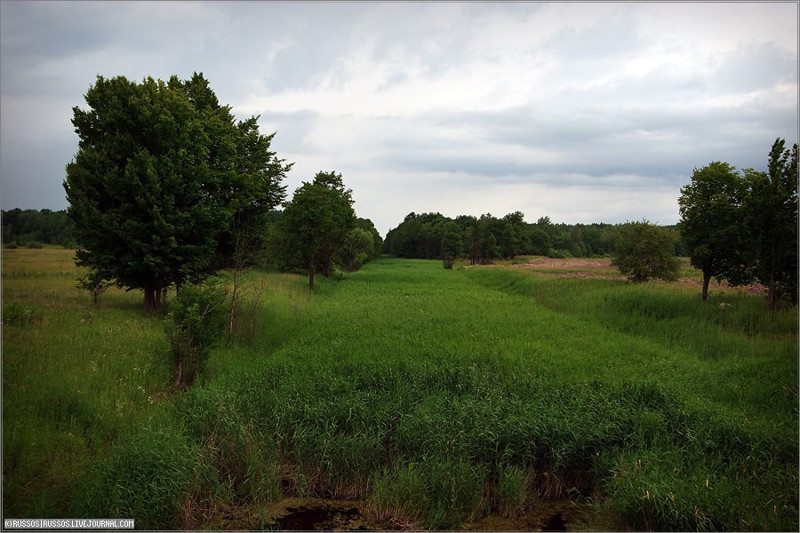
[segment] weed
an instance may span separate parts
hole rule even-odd
[[[45,316],[41,309],[33,306],[15,302],[4,302],[2,312],[2,321],[4,325],[13,326],[24,326],[41,323]]]

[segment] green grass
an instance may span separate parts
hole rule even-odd
[[[74,289],[77,270],[69,261],[73,251],[46,250],[9,250],[3,252],[3,501],[6,516],[62,517],[71,499],[71,488],[87,469],[93,458],[111,442],[119,430],[132,422],[154,402],[166,394],[169,372],[166,340],[160,330],[160,318],[145,317],[134,311],[133,294],[116,293],[96,309],[91,306],[91,297]]]
[[[21,450],[27,438],[55,442],[36,464],[4,471],[4,506],[22,515],[131,516],[140,528],[201,527],[229,507],[294,495],[367,500],[374,516],[428,529],[454,528],[490,512],[512,517],[534,509],[542,499],[569,498],[594,504],[591,528],[650,529],[797,530],[798,522],[797,309],[769,318],[763,298],[742,294],[720,295],[703,307],[698,291],[673,284],[634,285],[609,279],[556,279],[527,272],[480,267],[443,270],[440,262],[386,259],[372,262],[343,281],[320,279],[315,294],[307,294],[302,277],[252,273],[247,282],[253,289],[265,278],[269,288],[258,307],[255,334],[213,350],[203,375],[190,390],[149,403],[146,399],[169,385],[168,348],[159,318],[146,318],[104,294],[101,309],[93,310],[86,294],[83,313],[93,313],[80,347],[66,349],[79,302],[68,303],[63,317],[37,299],[4,288],[4,299],[43,309],[43,321],[4,326],[4,463],[27,460]],[[77,391],[90,387],[82,353],[116,354],[96,385],[100,399],[88,399]],[[75,452],[83,461],[64,474],[51,463],[78,426],[85,430]],[[111,372],[127,378],[110,390],[98,391]],[[36,338],[49,345],[23,353],[22,345]],[[38,365],[55,367],[41,388]],[[20,422],[9,426],[8,401]],[[58,496],[45,488],[55,478]],[[49,481],[31,482],[33,472]],[[43,283],[19,277],[14,283]],[[56,410],[51,395],[62,395]]]

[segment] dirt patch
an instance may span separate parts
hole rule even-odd
[[[596,271],[600,270],[607,271],[612,271],[616,270],[611,266],[611,258],[573,258],[563,259],[543,257],[537,257],[526,263],[514,265],[511,265],[516,268],[527,268],[539,270],[583,271]]]
[[[507,265],[511,268],[529,269],[545,275],[561,278],[588,278],[626,280],[625,276],[619,274],[619,271],[612,266],[610,258],[566,258],[562,259],[543,257],[536,257],[525,263]],[[742,286],[732,286],[725,282],[719,282],[712,279],[709,285],[709,292],[723,293],[729,291],[739,291],[757,295],[767,295],[767,287],[757,284]],[[675,282],[682,285],[696,287],[702,290],[702,280],[686,278],[682,278]],[[690,261],[686,258],[681,258],[682,268],[690,268]]]

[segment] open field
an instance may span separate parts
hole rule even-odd
[[[796,307],[769,316],[764,298],[741,291],[715,291],[703,307],[698,288],[684,283],[632,285],[620,279],[592,276],[557,277],[529,267],[462,267],[446,272],[439,261],[379,259],[339,282],[323,278],[312,296],[300,276],[252,273],[247,278],[252,288],[266,281],[267,293],[258,306],[255,336],[216,347],[202,377],[186,392],[174,393],[163,316],[140,313],[141,294],[110,289],[94,309],[90,296],[73,288],[77,273],[68,250],[12,250],[3,252],[3,517],[133,517],[138,528],[270,528],[282,508],[332,500],[353,502],[369,527],[516,529],[556,528],[694,530],[798,530],[798,335]],[[591,266],[566,262],[549,271],[592,272]],[[614,271],[598,264],[599,275],[612,276]]]

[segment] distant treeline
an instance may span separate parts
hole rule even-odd
[[[476,263],[485,263],[494,259],[511,258],[520,255],[539,255],[558,258],[607,256],[614,253],[622,224],[595,223],[589,224],[576,224],[552,223],[547,215],[532,223],[524,222],[524,213],[517,211],[498,218],[486,213],[480,217],[461,215],[453,219],[438,213],[408,214],[400,225],[389,231],[383,244],[383,253],[406,258],[439,259],[443,256],[442,241],[446,233],[455,233],[461,238],[460,257],[473,259]],[[40,210],[17,208],[2,212],[2,245],[24,247],[40,243],[77,248],[73,223],[64,210],[54,211],[47,209]],[[685,254],[676,226],[664,226],[674,231],[674,243],[676,256]],[[270,216],[274,225],[281,217],[282,211],[272,211]],[[373,227],[368,228],[371,233],[376,233]]]
[[[451,238],[460,237],[460,257],[469,258],[476,263],[487,263],[495,259],[504,258],[509,259],[519,255],[540,255],[559,258],[607,256],[614,253],[622,224],[595,223],[591,224],[554,224],[547,216],[539,218],[536,223],[525,223],[523,213],[517,211],[498,218],[486,213],[479,218],[467,215],[462,215],[452,219],[438,213],[408,214],[400,225],[387,233],[384,245],[384,252],[398,257],[434,259],[443,257],[442,244],[446,234]],[[674,232],[674,244],[676,256],[684,253],[679,234],[675,226],[664,226]]]
[[[74,227],[74,223],[67,215],[65,210],[54,211],[47,209],[38,210],[30,209],[23,210],[16,208],[8,211],[2,209],[2,242],[5,247],[34,247],[39,244],[45,244],[60,245],[70,249],[76,247]]]

